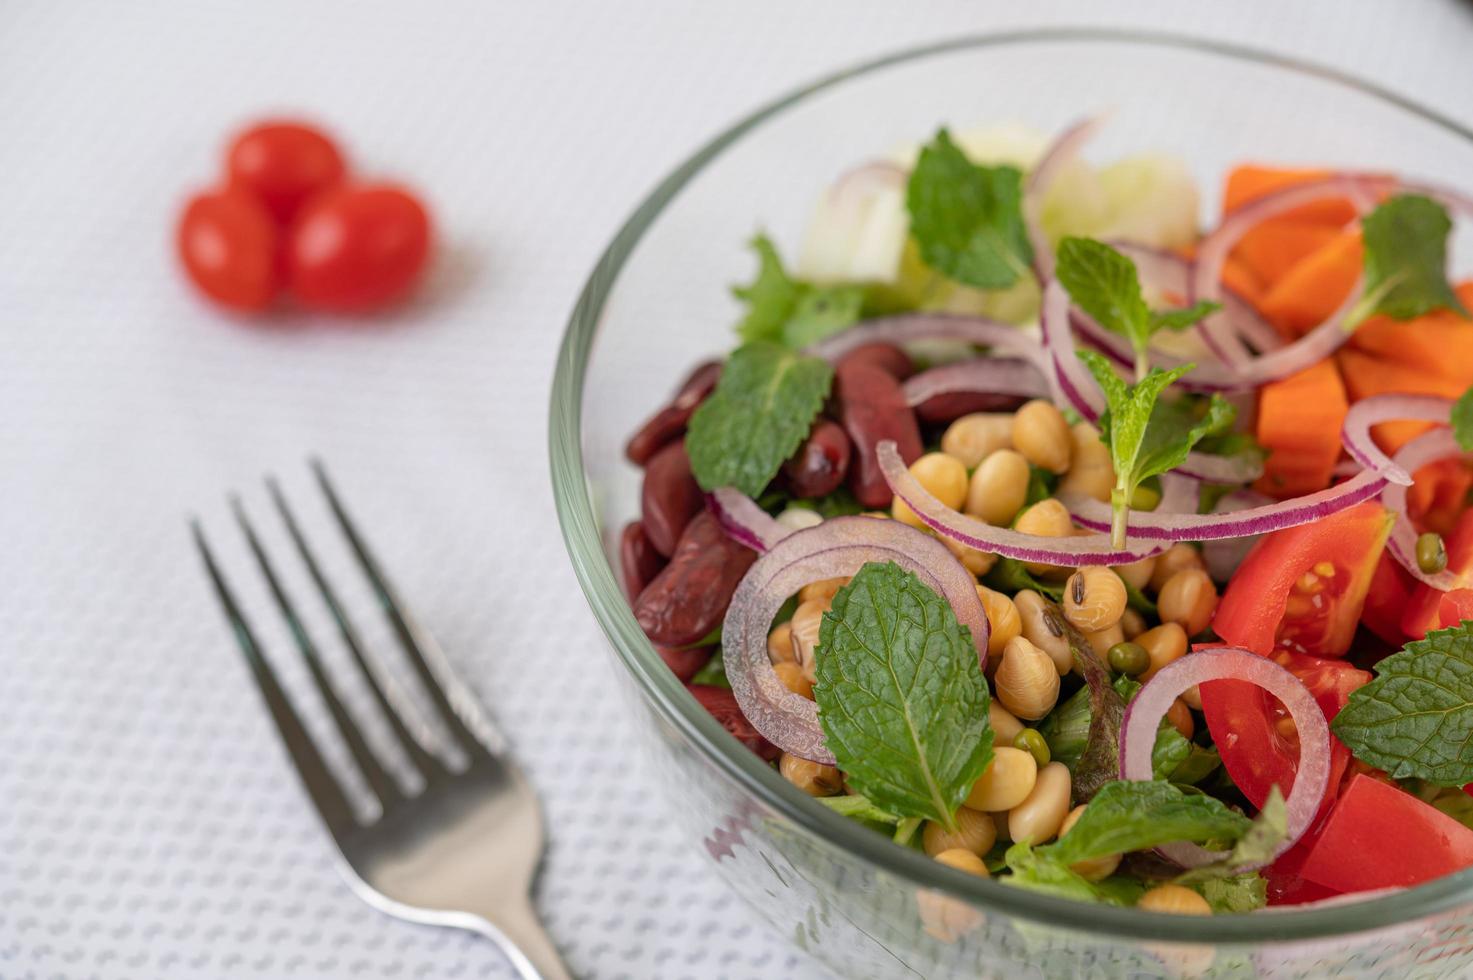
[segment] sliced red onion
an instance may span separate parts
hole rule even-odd
[[[730,537],[742,544],[760,553],[768,551],[775,543],[793,532],[769,515],[749,497],[732,487],[722,487],[708,495],[707,503],[720,524]]]
[[[1181,694],[1198,684],[1223,679],[1249,682],[1269,692],[1285,706],[1297,728],[1300,750],[1297,773],[1286,798],[1287,834],[1274,851],[1275,858],[1294,845],[1314,820],[1327,787],[1330,767],[1331,742],[1328,722],[1311,693],[1294,675],[1273,661],[1241,648],[1224,646],[1196,651],[1162,668],[1129,702],[1122,722],[1120,764],[1122,777],[1129,780],[1153,780],[1152,752],[1161,720]],[[1227,858],[1227,852],[1212,852],[1190,842],[1175,842],[1158,848],[1163,855],[1185,867],[1194,867]]]
[[[1104,121],[1098,117],[1081,120],[1063,131],[1044,153],[1029,175],[1024,187],[1023,212],[1027,233],[1034,252],[1034,268],[1042,282],[1053,278],[1056,262],[1052,246],[1042,227],[1042,207],[1049,188],[1061,172],[1075,159],[1084,143],[1094,136]]]
[[[1200,490],[1200,483],[1175,472],[1168,472],[1160,476],[1161,496],[1153,512],[1161,515],[1172,514],[1195,514],[1198,510]]]
[[[1373,178],[1343,174],[1295,185],[1253,200],[1225,216],[1221,224],[1200,242],[1191,281],[1190,301],[1207,300],[1221,302],[1223,297],[1222,272],[1228,255],[1245,234],[1262,222],[1288,210],[1331,197],[1350,197],[1355,200],[1375,200],[1370,187]],[[1247,368],[1251,357],[1224,312],[1205,318],[1198,328],[1205,343],[1231,368]],[[1378,182],[1383,188],[1387,182],[1383,179]]]
[[[1430,574],[1421,570],[1416,557],[1416,545],[1418,534],[1407,513],[1407,486],[1391,483],[1382,494],[1382,502],[1396,518],[1386,546],[1394,559],[1416,579],[1440,591],[1469,587],[1470,577],[1448,569]],[[1451,430],[1447,428],[1439,428],[1419,436],[1402,447],[1393,458],[1393,464],[1412,474],[1422,466],[1449,457],[1473,458],[1459,446]]]
[[[862,202],[876,191],[899,189],[904,187],[908,178],[907,169],[891,161],[877,160],[867,162],[854,167],[839,177],[830,192],[834,201],[847,208]]]
[[[808,347],[804,353],[835,362],[860,345],[879,342],[900,345],[936,338],[954,339],[1021,357],[1045,370],[1037,339],[1022,327],[977,316],[942,313],[908,313],[864,321]]]
[[[781,539],[752,565],[736,589],[723,622],[722,637],[727,676],[742,713],[765,738],[788,753],[822,764],[834,765],[836,761],[825,745],[816,703],[789,690],[777,676],[767,652],[767,636],[773,619],[786,600],[812,581],[854,575],[868,562],[893,562],[914,574],[950,603],[960,623],[970,630],[981,667],[985,668],[990,630],[973,577],[940,541],[900,522],[860,516],[834,518]]]
[[[1040,318],[1044,350],[1051,361],[1056,380],[1062,394],[1083,417],[1092,422],[1097,421],[1105,409],[1105,401],[1101,389],[1077,355],[1070,322],[1070,299],[1062,284],[1056,280],[1049,280],[1044,288]]]
[[[972,548],[1027,562],[1071,566],[1127,564],[1165,551],[1165,544],[1128,541],[1125,548],[1112,547],[1109,534],[1091,534],[1068,537],[1051,537],[1021,533],[1011,529],[993,526],[949,508],[931,494],[910,474],[893,441],[885,440],[877,444],[877,456],[884,478],[894,494],[910,507],[922,522],[942,536]]]
[[[1379,495],[1388,483],[1379,472],[1367,470],[1336,486],[1288,500],[1264,504],[1229,513],[1181,514],[1131,510],[1127,516],[1127,525],[1131,534],[1140,539],[1174,542],[1187,541],[1207,541],[1256,535],[1313,522]],[[1108,531],[1112,522],[1109,505],[1090,498],[1071,497],[1065,501],[1078,525],[1097,531]]]
[[[1263,474],[1263,462],[1256,454],[1246,453],[1230,456],[1223,456],[1192,451],[1183,463],[1172,472],[1204,482],[1227,485],[1251,482]]]
[[[1051,393],[1048,384],[1035,368],[1033,360],[1010,358],[977,358],[936,367],[909,378],[902,386],[909,406],[915,407],[938,395],[957,393],[982,393],[1017,396],[1024,398],[1049,398]]]
[[[1388,421],[1422,421],[1445,424],[1449,422],[1452,406],[1450,399],[1425,395],[1384,394],[1362,399],[1351,406],[1343,423],[1342,441],[1349,455],[1364,468],[1379,471],[1390,483],[1408,486],[1412,483],[1411,473],[1391,459],[1377,446],[1370,433],[1371,426]]]
[[[1242,537],[1221,539],[1205,542],[1202,549],[1203,559],[1212,578],[1219,582],[1227,581],[1260,537],[1259,535],[1246,535]],[[1252,490],[1238,490],[1224,494],[1213,509],[1213,513],[1231,513],[1273,504],[1272,498]]]

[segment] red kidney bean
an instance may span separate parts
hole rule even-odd
[[[832,421],[822,418],[814,427],[795,455],[785,462],[783,469],[792,493],[801,498],[815,498],[825,496],[838,488],[847,474],[851,456],[851,444],[843,429]]]
[[[654,414],[631,438],[626,446],[626,456],[637,465],[644,466],[658,450],[683,434],[694,411],[715,387],[722,369],[721,362],[702,363],[684,381],[673,400]]]
[[[700,704],[737,739],[765,760],[772,761],[782,752],[755,729],[742,713],[730,689],[711,685],[689,685],[688,689]]]
[[[688,683],[711,659],[715,647],[711,646],[679,648],[663,647],[656,646],[656,651],[665,663],[682,683]]]
[[[915,373],[915,367],[910,357],[899,347],[893,344],[882,342],[872,342],[857,346],[840,358],[837,366],[842,366],[846,364],[863,362],[882,369],[898,380],[903,381]]]
[[[672,554],[681,535],[690,519],[704,508],[704,495],[693,476],[689,459],[682,441],[675,441],[659,450],[649,461],[645,470],[641,494],[642,521],[645,532],[657,552],[667,557]]]
[[[621,533],[620,548],[620,560],[623,584],[631,603],[651,580],[662,570],[666,563],[665,558],[656,551],[640,521],[633,521],[626,525]]]
[[[648,637],[658,646],[683,647],[698,643],[720,624],[737,585],[756,558],[756,553],[731,539],[709,511],[703,511],[689,522],[669,563],[640,594],[633,604],[636,619]]]
[[[976,412],[999,412],[1016,410],[1025,400],[1015,396],[981,392],[953,392],[934,396],[915,407],[915,413],[922,422],[930,424],[948,424],[964,415]]]
[[[899,382],[893,376],[870,363],[862,362],[840,364],[836,371],[835,394],[843,427],[853,443],[854,457],[849,469],[848,482],[859,503],[866,508],[884,508],[890,505],[893,495],[880,470],[875,448],[880,441],[891,440],[896,442],[902,457],[908,465],[921,455],[923,446],[915,414],[908,406]]]

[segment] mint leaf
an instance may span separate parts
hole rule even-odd
[[[1109,361],[1095,351],[1083,350],[1077,352],[1104,391],[1108,408],[1100,420],[1102,436],[1110,448],[1117,483],[1111,494],[1112,514],[1112,542],[1115,547],[1125,547],[1129,503],[1141,481],[1179,466],[1194,446],[1203,439],[1222,432],[1233,424],[1236,410],[1219,395],[1213,395],[1200,419],[1174,403],[1161,402],[1160,395],[1168,386],[1196,366],[1190,363],[1165,371],[1154,367],[1134,386],[1119,378]]]
[[[969,630],[959,624],[950,604],[912,574],[889,562],[867,564],[836,596],[821,622],[814,692],[827,745],[855,791],[897,815],[935,820],[951,828],[954,814],[991,759],[993,735],[988,722],[988,692]]]
[[[713,394],[693,413],[685,442],[695,479],[705,491],[731,485],[750,497],[758,497],[786,460],[798,449],[827,398],[833,377],[832,368],[821,359],[801,355],[774,343],[761,341],[744,344],[731,354]]]
[[[1429,632],[1423,640],[1409,642],[1403,650],[1376,663],[1376,679],[1351,693],[1348,703],[1332,721],[1332,729],[1358,759],[1388,772],[1393,778],[1418,777],[1446,787],[1473,782],[1473,623],[1465,622],[1449,629]]]
[[[743,340],[780,342],[796,349],[808,346],[848,327],[860,319],[865,300],[865,290],[859,285],[820,286],[790,278],[771,239],[759,234],[751,243],[759,258],[758,274],[750,285],[733,287],[734,295],[747,304],[747,313],[735,328]]]
[[[1473,451],[1473,387],[1469,387],[1455,402],[1451,411],[1450,422],[1457,444],[1465,451]]]
[[[1187,870],[1175,879],[1177,884],[1188,884],[1235,876],[1245,867],[1257,867],[1267,864],[1287,834],[1287,817],[1284,799],[1278,787],[1273,785],[1259,813],[1250,826],[1224,859]]]
[[[1399,320],[1409,320],[1441,307],[1470,316],[1447,279],[1447,239],[1453,225],[1445,209],[1435,201],[1422,195],[1400,195],[1386,200],[1362,220],[1365,255],[1365,295],[1350,323],[1377,312]]]
[[[1171,784],[1159,781],[1114,781],[1101,788],[1069,831],[1060,840],[1039,850],[1066,866],[1103,855],[1141,850],[1176,841],[1205,842],[1215,840],[1237,840],[1250,828],[1250,820],[1209,795],[1189,795]]]
[[[1267,905],[1267,881],[1256,872],[1234,876],[1205,880],[1193,886],[1208,902],[1215,914],[1252,912],[1261,909]]]
[[[1057,605],[1050,603],[1044,607],[1043,622],[1054,635],[1067,638],[1076,669],[1085,680],[1089,718],[1085,742],[1077,760],[1071,768],[1073,797],[1088,802],[1103,786],[1119,777],[1119,736],[1125,709],[1125,701],[1111,684],[1109,670],[1084,637],[1067,619]]]
[[[1203,319],[1223,309],[1221,304],[1211,301],[1199,301],[1188,307],[1154,311],[1150,314],[1151,332],[1154,333],[1162,329],[1181,331],[1196,325]]]
[[[850,818],[895,826],[901,821],[901,817],[875,804],[864,796],[851,794],[831,797],[817,797],[817,801],[843,816]]]
[[[1144,891],[1143,883],[1117,875],[1099,883],[1092,883],[1071,870],[1066,863],[1047,853],[1047,849],[1036,849],[1026,842],[1014,843],[1007,850],[1004,859],[1011,874],[997,878],[1001,883],[1072,899],[1132,907]]]
[[[973,164],[951,139],[943,127],[932,142],[923,148],[908,182],[907,203],[913,235],[925,264],[958,282],[985,289],[1000,289],[1013,285],[1028,271],[1033,257],[1022,214],[1022,175],[1018,169],[1005,165],[990,167]]]
[[[1203,301],[1186,308],[1152,312],[1146,304],[1135,265],[1132,260],[1107,244],[1089,238],[1067,237],[1059,245],[1056,274],[1074,302],[1102,326],[1125,337],[1130,343],[1136,355],[1136,376],[1143,379],[1149,367],[1149,346],[1152,335],[1161,329],[1182,330],[1221,308],[1219,304]]]

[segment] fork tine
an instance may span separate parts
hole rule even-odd
[[[353,827],[356,822],[342,788],[325,763],[280,685],[272,667],[265,657],[224,578],[207,543],[198,519],[191,520],[193,538],[224,613],[278,729],[278,733],[292,758],[302,783],[331,833],[335,836]]]
[[[403,798],[399,789],[367,744],[361,730],[345,709],[327,677],[316,648],[285,591],[238,497],[233,497],[231,503],[234,515],[300,652],[307,664],[315,685],[353,757],[384,809]]]
[[[464,751],[471,753],[488,751],[487,746],[468,729],[462,715],[452,707],[444,687],[428,663],[427,656],[434,656],[446,678],[445,684],[458,684],[450,672],[442,653],[428,634],[415,622],[405,606],[400,602],[346,511],[328,477],[321,460],[313,458],[311,465],[316,478],[342,531],[346,537],[411,663],[443,719],[452,738]]]
[[[327,608],[338,626],[340,634],[359,670],[365,679],[381,712],[386,716],[394,733],[420,773],[428,779],[447,774],[443,764],[423,746],[422,742],[409,731],[402,716],[411,707],[401,702],[399,708],[393,707],[378,679],[378,672],[373,669],[346,612],[318,562],[296,520],[276,480],[269,477],[267,485],[276,507]]]

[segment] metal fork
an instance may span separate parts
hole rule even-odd
[[[441,722],[450,746],[426,747],[427,732],[382,671],[374,667],[275,480],[267,479],[270,495],[378,710],[382,712],[416,779],[407,787],[391,775],[339,698],[316,648],[237,497],[231,501],[235,516],[318,691],[380,811],[366,818],[356,815],[342,783],[327,764],[282,687],[209,548],[198,520],[192,521],[194,539],[225,614],[303,784],[341,855],[340,869],[357,895],[378,909],[409,921],[468,929],[489,936],[527,980],[564,980],[571,977],[533,910],[529,890],[544,844],[540,807],[531,787],[504,752],[504,742],[467,688],[454,677],[440,648],[399,600],[343,506],[319,460],[311,468],[333,514]]]

